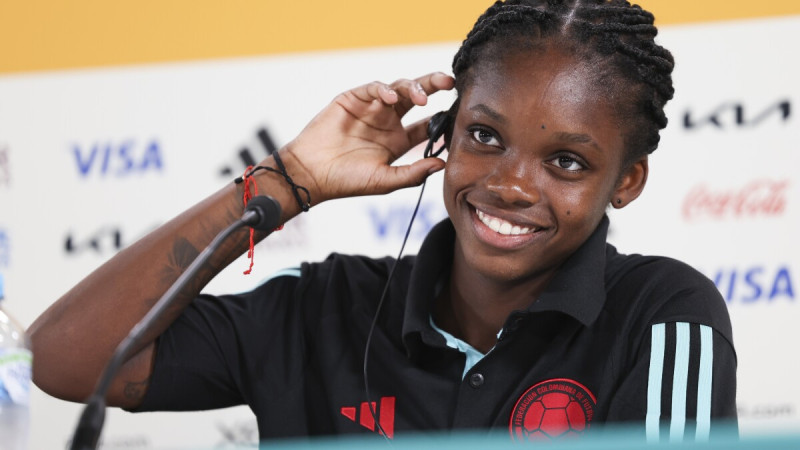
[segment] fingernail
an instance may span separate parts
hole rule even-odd
[[[420,92],[422,94],[427,95],[423,87],[419,84],[417,84],[416,88],[418,92]]]

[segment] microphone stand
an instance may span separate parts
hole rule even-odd
[[[105,397],[114,376],[131,355],[131,351],[139,346],[141,338],[172,304],[174,300],[190,280],[194,278],[202,266],[230,235],[241,227],[248,226],[260,230],[274,230],[279,223],[281,210],[279,203],[270,196],[256,196],[249,201],[242,217],[219,233],[212,241],[195,259],[143,318],[136,324],[114,351],[84,409],[77,426],[70,446],[70,450],[96,450],[105,417]]]

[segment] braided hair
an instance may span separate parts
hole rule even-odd
[[[471,70],[477,61],[500,57],[514,51],[537,48],[549,44],[559,45],[595,67],[597,85],[608,90],[610,94],[624,94],[625,100],[616,105],[618,119],[628,124],[625,145],[623,168],[655,150],[659,141],[659,130],[666,126],[667,118],[663,110],[664,106],[674,93],[671,76],[674,60],[670,52],[653,41],[657,33],[652,14],[625,0],[508,0],[497,2],[481,15],[454,57],[452,68],[459,97],[449,114],[455,114],[464,89],[471,84],[474,75]]]

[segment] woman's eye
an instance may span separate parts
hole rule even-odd
[[[577,172],[585,168],[583,165],[574,158],[567,156],[560,156],[555,159],[556,166],[565,170]]]
[[[492,133],[486,130],[481,129],[477,129],[472,131],[472,136],[476,141],[486,145],[495,146],[500,146],[499,142]]]

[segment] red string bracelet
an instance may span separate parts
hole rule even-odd
[[[259,195],[257,185],[252,179],[253,173],[253,166],[248,166],[245,171],[242,177],[242,181],[244,182],[243,197],[243,203],[245,207],[253,196]],[[254,228],[250,227],[249,240],[248,258],[250,258],[249,268],[242,273],[248,276],[251,272],[254,264]],[[283,225],[280,226],[273,231],[278,231],[282,229]],[[251,183],[253,187],[253,193],[250,192],[250,187]]]
[[[250,188],[252,177],[251,171],[253,166],[248,166],[243,175],[244,186],[243,193],[243,203],[245,207],[252,197],[258,194],[256,182],[252,182],[253,188],[253,192],[251,195]],[[249,242],[248,257],[250,260],[249,268],[242,273],[248,276],[251,272],[254,264],[254,229],[251,227],[249,231]]]
[[[300,208],[303,212],[307,212],[311,206],[311,199],[309,191],[304,187],[296,184],[288,174],[286,169],[278,153],[274,152],[273,157],[279,169],[263,166],[248,166],[245,171],[242,177],[238,177],[233,181],[237,184],[244,182],[243,202],[245,207],[251,198],[258,194],[257,185],[252,179],[254,173],[260,170],[264,170],[281,175],[290,186],[293,194]],[[243,273],[246,275],[250,273],[254,264],[254,229],[250,228],[248,259],[250,257],[250,267]],[[253,194],[250,193],[250,188],[251,180],[253,187]],[[282,225],[273,231],[281,230],[284,226]],[[305,195],[305,199],[301,198]]]

